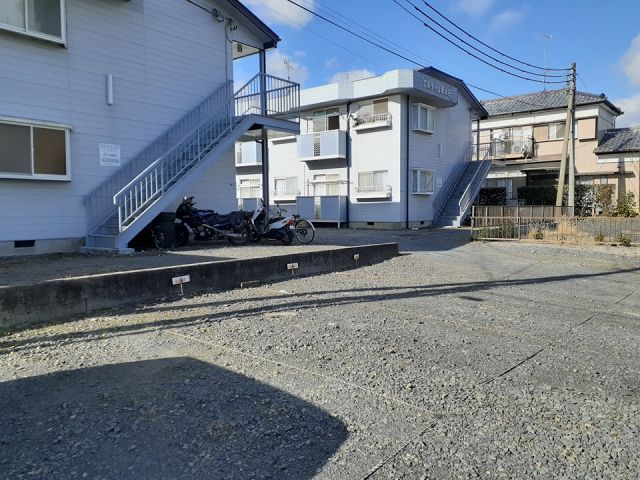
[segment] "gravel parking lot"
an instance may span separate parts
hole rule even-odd
[[[0,337],[0,478],[90,479],[370,479],[528,478],[631,479],[640,478],[640,310],[638,249],[590,249],[506,243],[467,243],[465,232],[355,232],[340,233],[333,243],[398,241],[404,254],[388,262],[356,270],[308,278],[300,278],[261,287],[163,301]]]

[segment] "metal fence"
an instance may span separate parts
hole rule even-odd
[[[640,218],[590,216],[586,217],[574,217],[572,207],[537,206],[477,206],[473,208],[471,222],[473,240],[524,240],[573,243],[595,243],[628,245],[640,245]]]

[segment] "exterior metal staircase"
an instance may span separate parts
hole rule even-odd
[[[194,181],[250,129],[263,126],[293,130],[300,128],[290,120],[299,118],[299,84],[265,74],[258,74],[234,94],[232,88],[232,82],[226,82],[199,105],[88,195],[89,228],[84,250],[127,251],[128,242],[166,208],[179,197],[186,187]]]
[[[491,160],[483,160],[477,161],[465,162],[456,173],[452,176],[456,180],[450,183],[450,187],[443,195],[440,205],[437,209],[434,218],[434,225],[444,227],[459,227],[466,217],[484,182],[492,164]]]

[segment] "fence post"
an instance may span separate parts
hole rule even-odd
[[[516,206],[517,221],[518,235],[518,241],[522,240],[521,239],[521,235],[520,216],[520,206]]]

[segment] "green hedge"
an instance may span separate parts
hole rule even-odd
[[[595,207],[595,213],[609,216],[615,214],[615,208],[614,195],[615,189],[614,185],[575,185],[575,214],[578,216],[589,216],[593,214],[593,210]],[[557,186],[526,186],[518,188],[518,197],[525,205],[555,205],[557,192]],[[568,193],[565,187],[564,196],[564,203],[566,203]]]
[[[493,188],[480,188],[478,200],[479,205],[506,205],[506,187],[495,187]]]

